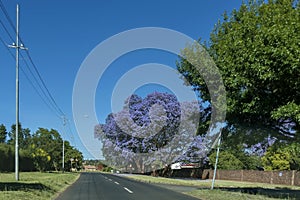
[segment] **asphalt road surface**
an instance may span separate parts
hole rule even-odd
[[[58,196],[57,200],[122,200],[197,200],[195,198],[173,191],[157,186],[150,184],[138,182],[127,178],[122,177],[109,174],[93,173],[82,173],[79,179],[71,186],[64,192]]]

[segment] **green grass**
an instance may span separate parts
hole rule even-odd
[[[258,200],[263,199],[269,200],[282,199],[300,199],[300,187],[296,186],[275,185],[271,184],[258,183],[242,182],[234,181],[216,180],[214,190],[210,190],[211,184],[211,180],[187,180],[167,178],[159,177],[155,177],[140,175],[128,175],[127,177],[135,180],[149,183],[170,184],[175,185],[192,186],[196,186],[197,189],[184,193],[204,200],[220,200],[243,199]]]
[[[234,199],[239,200],[278,200],[278,198],[269,198],[263,195],[254,195],[242,193],[233,192],[229,192],[220,190],[212,190],[207,189],[203,190],[197,190],[185,193],[185,194],[204,200],[230,200]]]
[[[56,172],[52,173],[28,172],[20,173],[20,181],[15,181],[15,173],[0,173],[0,199],[11,200],[37,200],[54,199],[61,192],[74,182],[79,177],[79,173],[60,173]]]

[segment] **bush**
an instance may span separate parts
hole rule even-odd
[[[14,153],[15,155],[14,151],[13,146],[7,144],[1,143],[0,146],[0,172],[10,172],[14,171]]]
[[[15,169],[15,153],[14,146],[2,143],[0,145],[0,172],[13,172]],[[35,171],[36,169],[34,166],[32,156],[25,150],[20,150],[19,153],[19,161],[20,171]]]
[[[244,168],[244,164],[237,158],[231,153],[228,151],[221,151],[219,154],[218,165],[218,169],[233,170],[243,169]],[[209,156],[210,166],[213,168],[215,164],[216,158],[216,151]]]

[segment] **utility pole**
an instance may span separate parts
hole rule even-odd
[[[62,150],[62,172],[64,172],[64,171],[65,165],[64,167],[65,159],[65,141],[63,137],[62,138],[63,143]],[[66,123],[66,117],[64,116],[62,117],[63,119],[64,132],[66,129],[65,130]]]
[[[11,45],[8,46],[16,49],[16,119],[15,146],[15,178],[17,182],[19,179],[19,143],[18,139],[19,131],[19,50],[21,49],[28,50],[22,45],[23,44],[19,45],[19,6],[17,3],[16,12],[16,43],[14,43]]]

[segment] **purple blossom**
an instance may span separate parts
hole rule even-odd
[[[264,155],[268,148],[269,147],[273,145],[277,139],[275,137],[271,137],[270,135],[263,140],[263,141],[250,146],[249,146],[246,144],[244,144],[245,149],[246,153],[250,154],[251,155],[256,155],[262,157]]]
[[[197,127],[199,123],[199,104],[196,102],[187,102],[179,103],[175,95],[166,93],[160,93],[156,92],[149,95],[143,99],[137,95],[133,95],[127,99],[125,103],[127,103],[122,111],[108,115],[105,124],[100,124],[95,127],[95,135],[102,141],[103,147],[102,146],[103,154],[110,165],[120,168],[125,169],[130,165],[137,172],[143,172],[154,169],[152,167],[159,168],[172,163],[180,159],[187,161],[195,162],[205,158],[207,151],[203,138],[199,136],[195,137],[197,131]]]

